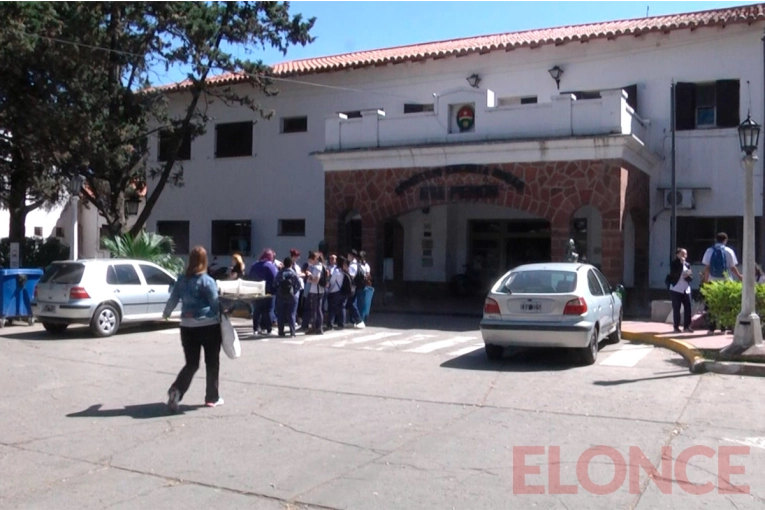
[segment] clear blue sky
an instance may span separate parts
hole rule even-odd
[[[248,57],[271,65],[284,61],[448,39],[603,21],[645,17],[647,11],[650,16],[696,11],[754,3],[745,1],[726,2],[722,1],[616,2],[470,2],[466,1],[444,2],[311,2],[295,1],[290,4],[291,14],[301,13],[306,18],[317,17],[312,33],[316,38],[315,42],[305,47],[291,47],[286,56],[270,48],[254,50]],[[160,84],[183,80],[183,75],[175,70],[155,78]]]

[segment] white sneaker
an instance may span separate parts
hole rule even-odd
[[[168,401],[167,405],[172,413],[177,413],[179,408],[179,404],[181,396],[180,391],[176,388],[171,388],[168,392]]]
[[[364,322],[363,321],[354,325],[354,328],[359,329],[363,329],[366,327]]]
[[[220,398],[215,402],[207,402],[205,405],[208,407],[216,407],[220,406],[224,404],[224,402],[223,398],[218,397]]]

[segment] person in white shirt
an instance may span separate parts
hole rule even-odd
[[[309,251],[308,260],[308,272],[307,281],[311,284],[309,291],[310,322],[314,325],[313,334],[323,334],[323,321],[322,300],[326,289],[319,284],[324,267],[321,261],[313,251]]]
[[[702,259],[704,266],[704,282],[725,280],[730,278],[730,273],[734,274],[740,281],[743,277],[737,267],[738,263],[735,253],[732,249],[727,246],[728,237],[726,233],[721,232],[716,235],[716,244],[706,250]],[[716,261],[717,255],[718,251],[724,258],[721,264]]]
[[[330,282],[327,290],[328,300],[328,311],[327,328],[344,329],[346,312],[345,311],[346,300],[350,295],[350,277],[347,273],[348,265],[344,257],[335,260],[336,264],[331,274]],[[346,279],[348,280],[346,287],[347,292],[343,292],[343,284]]]
[[[680,308],[682,307],[684,312],[683,317],[683,325],[685,333],[692,333],[691,324],[691,289],[690,282],[692,279],[692,271],[687,261],[687,251],[683,248],[677,248],[676,257],[672,262],[670,266],[670,277],[671,283],[670,290],[673,314],[674,333],[680,333]]]
[[[362,320],[357,304],[358,293],[364,288],[358,289],[354,281],[358,270],[358,252],[353,248],[348,254],[349,267],[348,272],[351,278],[352,291],[351,295],[347,300],[346,308],[348,313],[347,319],[352,324],[354,328],[364,328],[365,324]]]

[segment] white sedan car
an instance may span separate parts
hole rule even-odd
[[[94,335],[101,337],[110,336],[117,332],[122,323],[160,320],[176,278],[167,271],[153,263],[141,260],[117,259],[91,259],[72,261],[56,261],[49,267],[35,288],[35,297],[32,307],[35,318],[51,333],[61,333],[72,323],[88,324]],[[180,316],[180,305],[173,312],[172,317]]]
[[[508,272],[495,283],[485,300],[483,317],[480,326],[488,359],[501,359],[505,346],[577,348],[586,364],[593,364],[597,358],[600,341],[607,340],[616,344],[621,339],[622,302],[617,291],[596,267],[582,263],[540,263],[519,266]]]

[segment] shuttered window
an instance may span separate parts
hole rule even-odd
[[[740,103],[739,80],[720,80],[715,82],[705,83],[676,83],[675,90],[676,130],[691,130],[701,128],[718,127],[716,128],[737,127],[740,121]]]

